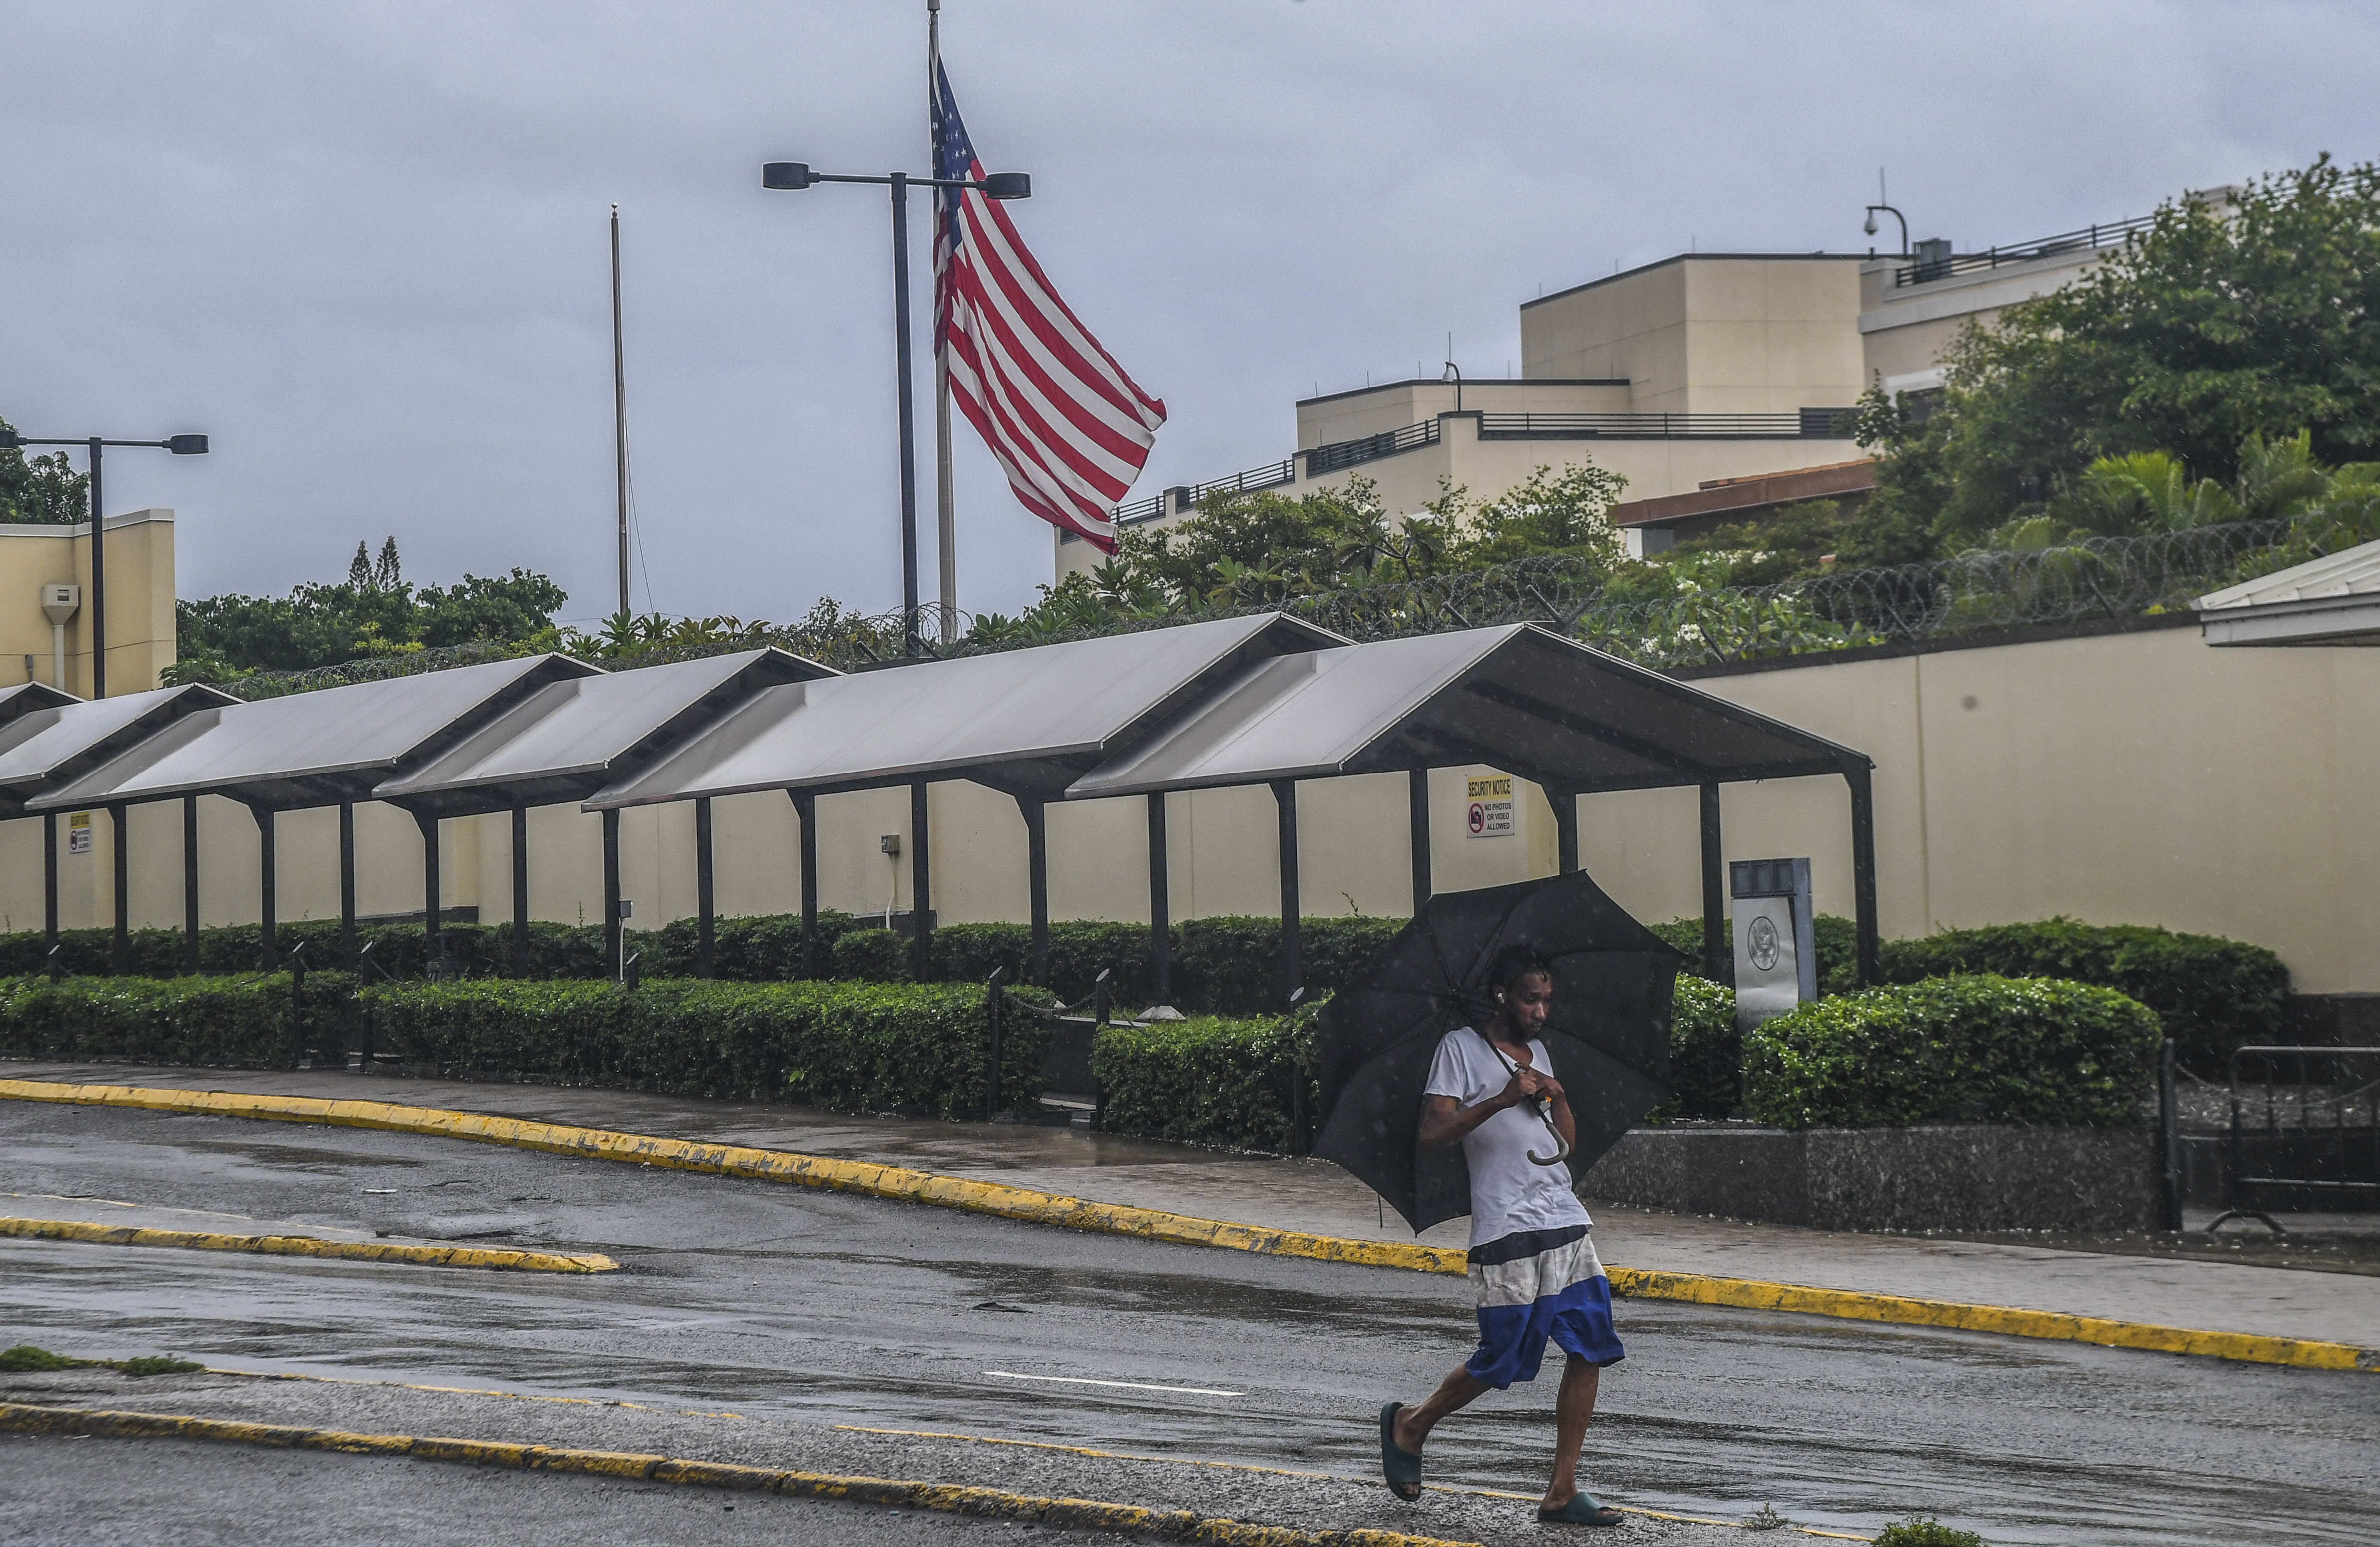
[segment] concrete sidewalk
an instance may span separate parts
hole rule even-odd
[[[1413,1241],[1414,1234],[1365,1187],[1328,1163],[1250,1157],[1056,1127],[854,1117],[800,1107],[679,1098],[609,1090],[408,1078],[375,1073],[192,1069],[120,1064],[0,1061],[0,1078],[385,1102],[858,1160],[1185,1215],[1362,1239]],[[1823,1288],[2009,1307],[2216,1332],[2314,1339],[2380,1348],[2380,1277],[1980,1242],[1819,1232],[1603,1206],[1597,1210],[1598,1248],[1606,1262],[1633,1269],[1755,1279]],[[1462,1247],[1466,1222],[1451,1221],[1420,1236],[1424,1244]]]

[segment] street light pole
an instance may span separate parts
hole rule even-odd
[[[96,700],[106,697],[105,650],[104,528],[102,481],[103,446],[163,448],[176,456],[206,455],[210,448],[207,434],[179,434],[157,441],[30,437],[0,430],[0,451],[32,445],[84,446],[88,452],[91,513],[90,532],[91,594],[89,602],[92,652],[90,698]]]
[[[890,176],[892,229],[902,526],[904,633],[904,654],[913,657],[920,653],[918,552],[916,502],[916,481],[906,209],[909,178],[898,171]]]
[[[905,655],[915,656],[921,652],[918,585],[906,206],[907,191],[914,187],[978,190],[992,199],[1014,200],[1031,197],[1030,177],[1021,173],[991,174],[980,180],[918,177],[897,172],[883,176],[816,174],[807,163],[767,163],[762,169],[764,189],[798,191],[823,182],[888,185],[892,195],[902,532]]]

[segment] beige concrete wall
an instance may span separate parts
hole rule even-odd
[[[1851,402],[1865,382],[1856,322],[1860,312],[1860,261],[1840,256],[1683,256],[1524,305],[1521,311],[1524,377],[1626,377],[1633,411],[1717,413],[1777,412]]]
[[[1854,442],[1834,439],[1715,440],[1479,440],[1477,419],[1467,415],[1440,419],[1440,442],[1315,479],[1303,478],[1278,491],[1290,498],[1361,478],[1374,483],[1387,511],[1399,517],[1418,513],[1439,495],[1442,482],[1464,487],[1475,500],[1491,500],[1523,482],[1540,467],[1561,468],[1588,462],[1617,471],[1626,480],[1625,498],[1635,499],[1689,492],[1709,482],[1839,463],[1861,455]],[[1087,542],[1060,541],[1053,535],[1056,578],[1094,569],[1105,555]],[[1163,529],[1188,518],[1170,515],[1135,530]]]
[[[1303,401],[1296,405],[1296,447],[1301,450],[1390,432],[1458,409],[1458,394],[1455,383],[1425,382],[1387,384],[1379,388]],[[1459,396],[1463,411],[1500,413],[1622,413],[1632,411],[1629,384],[1624,382],[1573,381],[1499,381],[1463,383]]]
[[[2369,796],[2380,742],[2380,652],[2345,649],[2215,650],[2189,627],[2094,639],[2059,640],[1704,679],[1698,687],[1866,749],[1876,758],[1881,926],[1888,936],[2066,914],[2093,922],[2150,924],[2244,939],[2279,952],[2302,993],[2380,992],[2380,961],[2363,923],[2380,901],[2380,811]],[[1693,914],[1699,903],[1689,863],[1696,817],[1691,793],[1593,797],[1584,802],[1583,859],[1626,907],[1647,920]],[[1838,779],[1729,787],[1723,801],[1729,859],[1809,855],[1821,908],[1850,913],[1847,798]]]
[[[25,682],[30,678],[56,686],[52,628],[40,604],[40,589],[47,583],[68,582],[81,586],[85,604],[66,626],[67,690],[88,698],[91,687],[89,525],[0,525],[0,687]],[[174,518],[170,509],[150,509],[108,518],[105,523],[108,585],[108,676],[111,693],[140,691],[159,686],[159,673],[176,658]]]
[[[2070,284],[2112,250],[2082,249],[1947,276],[1915,285],[1896,285],[1895,276],[1908,262],[1897,258],[1868,260],[1860,266],[1860,311],[1857,323],[1862,342],[1864,382],[1871,384],[1929,370],[1939,363],[1941,353],[1969,320],[1988,325],[2003,308]]]
[[[1702,688],[1861,749],[1875,758],[1881,925],[1888,936],[2065,913],[2092,922],[2155,924],[2251,940],[2281,953],[2301,992],[2380,992],[2380,961],[2364,921],[2380,903],[2380,806],[2369,793],[2380,756],[2380,652],[2348,649],[2214,650],[2189,627],[1794,667],[1702,680]],[[1410,907],[1405,780],[1384,775],[1305,783],[1300,788],[1300,859],[1305,911],[1398,916]],[[1171,903],[1176,919],[1277,910],[1276,812],[1270,793],[1256,787],[1169,797]],[[1697,807],[1692,790],[1586,797],[1580,802],[1582,861],[1625,907],[1648,921],[1695,915],[1700,907]],[[1027,918],[1024,827],[1012,800],[971,785],[936,784],[930,792],[936,909],[946,922]],[[1852,912],[1848,796],[1840,778],[1729,786],[1722,809],[1728,859],[1809,856],[1821,908]],[[1051,809],[1050,887],[1055,918],[1148,918],[1147,807],[1136,798]],[[822,903],[857,914],[911,907],[907,794],[899,789],[826,797],[818,803]],[[1523,783],[1513,836],[1474,840],[1463,834],[1464,781],[1478,769],[1432,774],[1433,871],[1440,890],[1463,890],[1552,872],[1556,833],[1545,798]],[[721,912],[789,912],[797,907],[797,822],[782,795],[722,799],[714,811]],[[693,812],[685,805],[623,815],[623,884],[642,930],[694,912]],[[600,822],[569,808],[530,813],[533,914],[569,922],[601,919]],[[256,919],[256,827],[243,808],[201,800],[202,919],[212,925]],[[358,809],[360,910],[368,914],[418,910],[421,849],[410,817],[371,805]],[[509,818],[500,815],[442,823],[445,906],[478,905],[491,920],[509,912]],[[279,900],[285,920],[336,914],[335,812],[322,810],[278,818]],[[181,920],[179,803],[133,810],[132,918],[169,928]],[[0,924],[41,927],[39,822],[0,822]],[[98,926],[111,917],[109,827],[96,811],[91,853],[61,856],[62,922]],[[897,864],[878,849],[886,833],[904,838]]]

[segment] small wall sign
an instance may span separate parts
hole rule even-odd
[[[1514,830],[1514,806],[1512,777],[1508,776],[1471,777],[1467,780],[1466,836],[1473,838],[1503,837],[1512,835]]]
[[[70,812],[67,822],[68,834],[67,852],[71,855],[92,853],[94,837],[91,812]]]

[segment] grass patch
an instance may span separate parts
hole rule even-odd
[[[204,1365],[164,1355],[144,1356],[123,1360],[87,1359],[67,1357],[29,1344],[0,1350],[0,1372],[42,1372],[81,1368],[107,1368],[134,1378],[201,1371]]]
[[[1985,1547],[1984,1540],[1978,1533],[1942,1525],[1937,1518],[1913,1515],[1888,1527],[1873,1540],[1874,1547]]]

